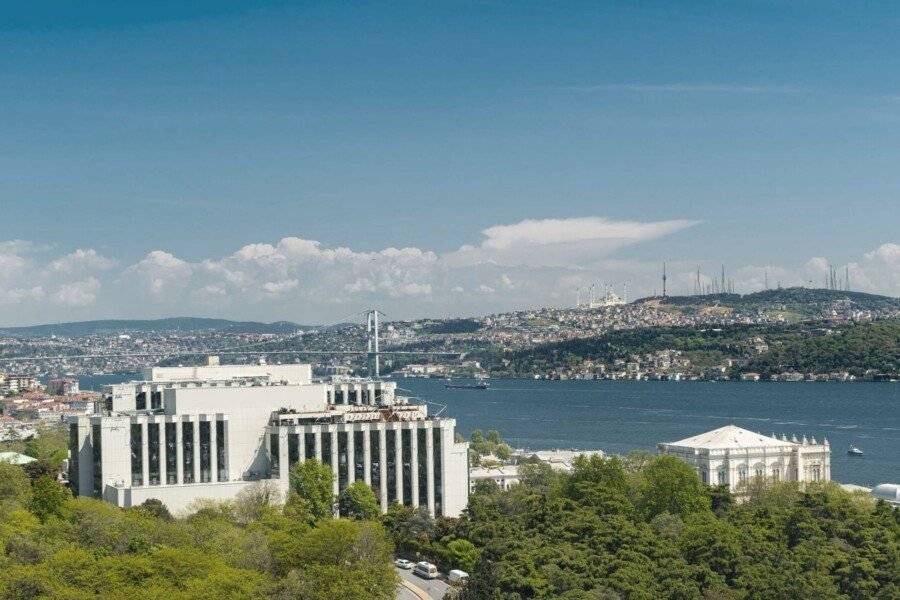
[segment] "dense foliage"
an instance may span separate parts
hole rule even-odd
[[[471,498],[467,515],[457,523],[452,535],[472,542],[479,558],[461,598],[503,600],[564,598],[568,600],[659,599],[778,599],[897,598],[900,594],[900,512],[867,497],[853,496],[833,484],[815,485],[801,491],[787,483],[756,491],[748,502],[734,504],[720,488],[712,492],[701,485],[693,471],[672,457],[620,459],[580,458],[570,476],[558,474],[541,465],[525,466],[524,483],[505,492],[491,484],[481,485]]]
[[[14,600],[36,599],[141,598],[173,600],[266,598],[312,600],[392,600],[396,593],[396,575],[391,563],[393,548],[380,522],[332,518],[330,508],[325,516],[315,517],[322,499],[303,500],[298,491],[312,490],[315,495],[322,473],[304,464],[294,466],[291,498],[282,509],[277,488],[268,481],[255,484],[230,503],[198,503],[191,515],[175,519],[159,501],[149,501],[140,507],[124,510],[98,500],[72,497],[54,478],[43,476],[32,482],[20,467],[0,462],[0,598]]]
[[[617,360],[630,360],[631,356],[669,349],[682,351],[695,365],[704,366],[721,362],[723,358],[746,359],[746,364],[732,372],[759,371],[765,376],[788,371],[822,373],[845,371],[861,377],[868,370],[895,374],[900,368],[900,320],[892,319],[877,322],[845,325],[829,330],[820,324],[772,325],[737,325],[713,329],[692,327],[658,327],[613,331],[600,336],[542,345],[510,354],[508,367],[494,367],[495,374],[521,375],[568,367],[575,367],[586,360],[610,364]],[[757,356],[753,349],[755,337],[763,339],[770,349]]]

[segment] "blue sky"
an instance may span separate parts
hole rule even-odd
[[[661,260],[668,260],[685,292],[697,263],[712,275],[724,261],[743,292],[760,285],[760,267],[787,283],[820,282],[823,260],[850,266],[857,288],[900,295],[900,8],[893,3],[795,2],[527,2],[305,3],[221,2],[87,3],[47,2],[5,10],[0,27],[0,161],[0,322],[13,323],[111,316],[158,316],[177,313],[322,321],[356,306],[385,305],[398,317],[571,303],[575,287],[591,281],[630,282],[635,293],[652,293]],[[324,254],[286,257],[280,239],[316,240]],[[383,254],[389,248],[408,248],[425,262],[410,265],[410,254]]]

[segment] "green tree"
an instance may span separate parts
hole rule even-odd
[[[29,510],[33,513],[44,523],[50,516],[62,516],[66,503],[71,499],[71,495],[68,489],[59,484],[56,480],[48,476],[43,476],[34,482],[32,498],[28,506]]]
[[[457,568],[470,572],[474,570],[478,557],[478,551],[472,542],[465,539],[457,539],[448,543],[447,546],[452,564]]]
[[[371,488],[365,483],[361,481],[356,481],[344,489],[340,494],[338,498],[339,512],[341,516],[364,520],[376,519],[380,513],[380,506],[379,502]]]
[[[294,509],[301,507],[306,510],[314,521],[333,517],[333,505],[334,501],[333,488],[333,473],[331,467],[317,460],[311,459],[303,462],[299,462],[290,470],[290,489],[292,494],[288,501],[289,504],[296,505]]]
[[[700,481],[695,471],[684,462],[673,456],[660,456],[651,461],[642,471],[643,480],[639,486],[637,505],[644,517],[650,519],[662,513],[668,513],[682,517],[696,513],[710,510],[710,502],[706,489]]]
[[[14,503],[20,506],[26,506],[30,501],[32,494],[30,481],[24,470],[20,467],[6,462],[0,461],[0,504]]]

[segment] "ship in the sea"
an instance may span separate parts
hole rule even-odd
[[[851,456],[861,457],[864,456],[864,452],[861,449],[851,444],[847,452],[848,455]]]
[[[473,383],[454,383],[450,380],[445,384],[445,388],[450,389],[462,389],[485,390],[489,389],[489,384],[485,379],[480,379]]]

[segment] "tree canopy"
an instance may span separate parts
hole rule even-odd
[[[332,519],[330,469],[326,478],[322,469],[300,468],[292,494],[306,511],[301,518],[281,504],[280,494],[266,481],[249,487],[233,502],[197,502],[192,514],[174,518],[159,500],[150,500],[132,509],[121,509],[96,499],[75,498],[53,477],[43,476],[31,481],[21,467],[0,462],[0,599],[29,599],[146,598],[160,600],[288,599],[311,600],[392,600],[396,593],[396,576],[391,562],[393,546],[380,521]],[[308,517],[314,512],[321,517],[311,522]]]

